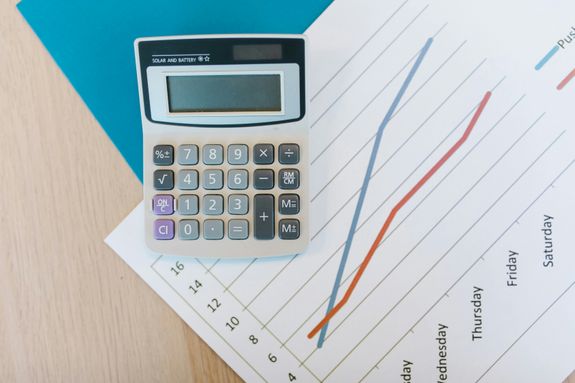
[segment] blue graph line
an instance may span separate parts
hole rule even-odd
[[[421,50],[419,55],[389,109],[378,129],[367,168],[354,214],[345,245],[344,250],[331,294],[326,313],[329,313],[333,308],[345,267],[364,201],[382,137],[384,129],[386,128],[403,96],[420,66],[433,41],[433,38],[429,38]],[[322,327],[317,345],[318,349],[322,347],[324,342],[329,322]]]
[[[535,67],[536,70],[538,71],[543,68],[544,65],[559,51],[560,47],[557,45],[555,45],[541,60]]]

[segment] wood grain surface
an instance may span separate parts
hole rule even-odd
[[[241,382],[240,378],[115,254],[104,244],[103,239],[142,198],[140,184],[35,35],[15,8],[16,0],[0,0],[0,132],[1,190],[0,207],[0,382]]]

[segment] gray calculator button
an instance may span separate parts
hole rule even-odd
[[[173,171],[169,170],[156,170],[153,175],[154,181],[154,188],[157,190],[169,190],[173,189],[174,185],[174,175]]]
[[[275,234],[275,225],[274,202],[274,195],[259,194],[254,196],[254,236],[256,239],[263,240],[273,239]]]
[[[173,165],[173,158],[174,150],[173,146],[169,145],[156,145],[153,149],[153,162],[155,165],[164,166]]]
[[[278,232],[280,238],[286,240],[294,240],[299,238],[300,234],[300,222],[295,219],[284,219],[279,221],[279,225]]]
[[[198,172],[195,170],[179,170],[177,179],[178,183],[178,188],[181,190],[194,190],[198,188]]]
[[[184,165],[196,165],[198,162],[198,147],[195,145],[188,144],[184,145],[180,145],[178,148],[177,159],[179,164]]]
[[[232,165],[242,165],[247,164],[248,160],[248,149],[247,145],[239,144],[233,144],[228,146],[227,153],[228,163]]]
[[[207,165],[218,165],[223,163],[223,147],[220,145],[205,145],[202,150],[203,159],[203,163]]]
[[[194,195],[180,195],[178,199],[177,205],[178,211],[181,215],[193,215],[198,214],[199,210],[198,201],[198,196]]]
[[[274,146],[271,144],[255,144],[253,151],[253,160],[255,164],[263,165],[270,164],[274,163]]]
[[[228,180],[227,184],[229,189],[236,190],[242,190],[247,188],[248,184],[248,174],[247,170],[239,169],[228,170]]]
[[[299,163],[299,146],[296,144],[281,144],[279,147],[278,154],[279,162],[282,164],[295,164]]]
[[[203,210],[204,214],[209,215],[219,215],[223,214],[223,196],[219,195],[205,195],[203,198]]]
[[[254,178],[253,185],[255,189],[260,190],[266,190],[274,188],[274,174],[273,170],[267,169],[258,169],[254,171]]]
[[[280,214],[285,215],[293,215],[298,214],[300,209],[300,205],[299,196],[296,194],[283,194],[279,196],[278,205],[278,209]]]
[[[224,234],[224,222],[221,220],[209,219],[204,221],[204,226],[203,235],[206,240],[218,240],[223,238]]]
[[[248,235],[248,221],[239,219],[231,219],[228,224],[228,237],[233,240],[240,240],[247,239]]]
[[[203,174],[203,185],[204,189],[211,190],[217,190],[222,189],[223,185],[223,171],[219,170],[206,170]]]
[[[199,224],[197,220],[180,220],[178,230],[179,239],[184,240],[195,240],[199,238]]]
[[[249,204],[247,195],[233,194],[228,197],[228,212],[233,215],[244,215],[248,213]]]
[[[300,183],[299,171],[296,169],[281,169],[278,174],[278,184],[281,189],[289,190],[298,188]]]

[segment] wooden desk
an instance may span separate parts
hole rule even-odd
[[[237,382],[242,381],[125,263],[104,244],[103,239],[142,198],[140,184],[15,7],[17,0],[0,0],[0,151],[2,190],[1,194],[0,269],[0,382]]]

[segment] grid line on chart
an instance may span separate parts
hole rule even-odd
[[[332,374],[371,334],[387,317],[390,313],[394,311],[398,306],[421,282],[428,275],[432,272],[435,268],[473,229],[499,202],[523,177],[558,141],[566,131],[563,131],[551,142],[507,188],[485,211],[453,244],[428,270],[403,296],[400,300],[396,302],[392,308],[374,325],[350,351],[346,354],[324,378],[323,381]],[[387,356],[398,343],[397,343],[387,352]],[[414,325],[409,328],[412,329],[416,326]],[[409,331],[403,336],[405,337]],[[440,295],[443,297],[444,293]]]
[[[373,177],[377,176],[380,172],[415,136],[457,92],[473,75],[486,61],[486,59],[473,69],[473,70],[437,107],[395,150],[390,156],[386,158],[383,162],[375,171],[372,176]],[[357,189],[336,211],[320,228],[312,237],[312,240],[316,238],[358,193],[360,189]],[[473,113],[473,109],[471,109],[467,116],[443,139],[446,140],[464,121],[467,117]],[[340,172],[338,172],[330,180],[320,191],[316,197],[334,180],[339,176]],[[425,159],[426,159],[444,142],[442,141],[431,151]],[[415,172],[422,164],[423,160],[411,173]]]
[[[344,318],[332,331],[329,337],[354,313],[356,309],[368,299],[379,287],[405,260],[430,234],[475,188],[511,151],[527,134],[541,119],[543,116],[542,114],[537,120],[528,127],[512,144],[483,174],[449,210],[415,245],[392,269],[388,271],[388,272]],[[467,157],[467,153],[466,156],[459,161],[461,162]],[[446,178],[452,172],[450,171],[444,178]],[[469,155],[475,147],[468,152]],[[454,167],[452,171],[456,168]]]
[[[427,79],[408,99],[393,115],[392,119],[408,104],[431,79],[435,77],[440,70],[453,58],[466,43],[466,41],[464,41],[453,51]],[[337,177],[374,138],[375,134],[338,170],[338,171],[333,177],[329,179],[327,183],[311,198],[310,203],[313,203],[315,200]],[[329,148],[351,124],[353,124],[363,113],[381,94],[387,86],[378,92],[359,112],[336,137],[335,136],[316,158],[318,158],[329,149]],[[413,57],[388,83],[389,84],[406,68],[409,63],[413,61]],[[469,77],[468,77],[455,89],[457,90],[462,84],[466,82]],[[430,115],[433,116],[437,110]],[[388,158],[384,163],[384,164],[388,162]],[[451,95],[449,95],[447,99],[449,99]],[[407,139],[411,139],[411,136]]]
[[[382,242],[382,244],[398,230],[402,225],[436,190],[465,160],[483,141],[487,136],[491,134],[494,130],[509,114],[520,102],[525,96],[521,96],[503,115],[459,160],[417,204],[397,225]],[[431,230],[427,232],[424,236],[416,245],[423,241],[439,223],[443,221],[455,208],[479,183],[491,170],[513,147],[540,119],[542,115],[520,136],[512,146],[507,149],[507,150],[472,186],[449,210],[437,223]],[[365,300],[371,295],[380,284],[384,282],[387,278],[411,253],[411,250],[402,258],[398,264],[391,269],[367,295],[360,302],[331,332],[326,338],[326,341],[330,337],[357,308]],[[330,297],[326,297],[317,307],[302,323],[284,342],[287,343],[323,306]],[[342,285],[345,284],[357,269],[356,267],[353,272],[349,273],[347,277],[342,281]],[[467,116],[456,127],[453,131],[457,129],[467,118]],[[384,204],[380,204],[376,210],[378,210]],[[411,177],[412,173],[407,178]],[[370,218],[369,216],[365,222]]]
[[[514,219],[511,222],[508,226],[487,248],[463,273],[446,291],[446,293],[442,294],[425,312],[410,328],[410,330],[405,333],[378,361],[362,378],[360,382],[362,381],[389,355],[409,334],[439,303],[468,273],[509,231],[531,208],[552,186],[556,182],[560,179],[563,175],[575,162],[575,160],[573,160],[562,170],[526,208]]]
[[[330,84],[349,63],[356,57],[358,53],[362,51],[365,46],[390,22],[397,14],[410,0],[405,0],[384,22],[365,42],[361,45],[343,65],[338,69],[334,75],[330,77],[318,91],[311,97],[310,101],[313,102],[316,97]]]
[[[310,165],[314,165],[317,161],[341,136],[349,127],[355,123],[355,122],[379,97],[400,75],[409,65],[412,62],[419,56],[420,51],[419,50],[411,56],[406,62],[390,79],[365,105],[363,105],[359,112],[340,130],[335,137],[333,137],[323,149],[311,160]],[[447,24],[445,24],[431,37],[435,40]],[[340,98],[347,92],[347,88],[341,95]],[[400,106],[401,111],[404,105]],[[324,116],[327,110],[321,115]],[[410,98],[405,104],[409,103]],[[395,115],[391,117],[395,118]]]
[[[427,9],[430,5],[428,3],[394,38],[368,65],[336,98],[334,101],[330,103],[328,107],[324,110],[316,120],[310,124],[310,129],[313,129],[315,126],[338,102],[363,76],[399,39],[415,22]]]
[[[305,287],[327,264],[343,247],[344,243],[342,242],[338,248],[319,266],[305,282],[297,289],[295,293],[291,295],[289,299],[278,309],[270,319],[266,321],[266,326],[275,319],[275,318]],[[454,130],[462,124],[478,105],[475,105],[462,121],[454,128]],[[362,228],[364,224],[368,222],[373,216],[372,214],[361,224],[358,230]],[[493,87],[492,91],[498,88],[505,78],[503,78]]]

